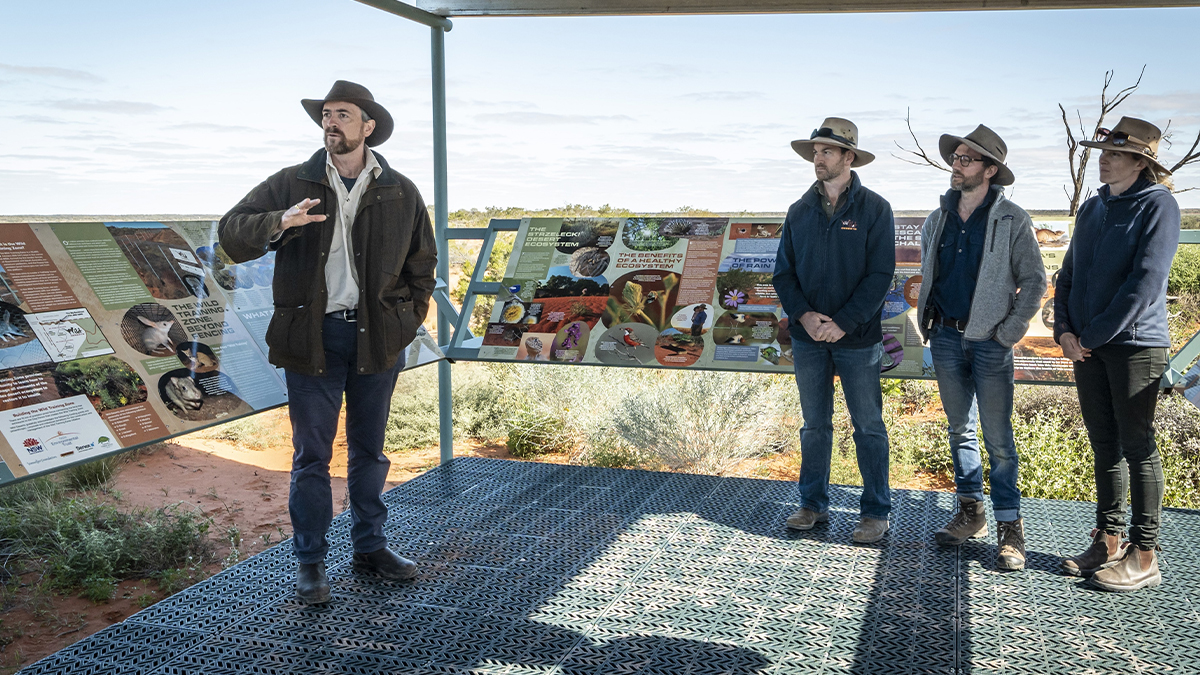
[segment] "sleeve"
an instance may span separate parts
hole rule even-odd
[[[1026,213],[1021,219],[1013,223],[1014,233],[1010,247],[1010,258],[1011,270],[1017,291],[1015,301],[1009,314],[999,325],[996,330],[996,340],[1009,347],[1019,341],[1028,331],[1030,322],[1040,310],[1047,283],[1044,266],[1033,230],[1032,222]]]
[[[1055,284],[1054,307],[1054,339],[1056,343],[1061,344],[1061,336],[1065,333],[1079,334],[1070,322],[1069,307],[1069,298],[1072,286],[1074,251],[1075,253],[1075,241],[1073,237],[1064,258],[1063,262],[1058,272]]]
[[[1139,239],[1132,269],[1106,309],[1093,318],[1079,336],[1081,345],[1090,349],[1106,344],[1138,318],[1164,291],[1174,255],[1178,247],[1181,215],[1177,202],[1169,195],[1164,199],[1158,199],[1147,209],[1143,231]]]
[[[866,273],[856,286],[846,304],[831,318],[844,332],[851,333],[861,325],[880,315],[883,301],[894,279],[895,267],[895,241],[893,213],[889,204],[884,201],[869,230],[866,249],[867,263]]]
[[[220,219],[218,230],[218,239],[226,254],[237,264],[263,256],[270,249],[277,249],[298,233],[286,232],[281,236],[273,239],[282,221],[282,215],[289,205],[285,204],[285,196],[283,188],[286,179],[282,170],[257,186]]]
[[[782,228],[772,281],[783,308],[793,323],[798,323],[801,315],[814,310],[805,298],[796,273],[796,255],[792,242],[793,232],[795,228],[794,220],[795,206],[789,211]]]
[[[415,316],[421,321],[425,320],[436,281],[435,274],[437,259],[436,241],[426,205],[414,187],[413,192],[417,194],[411,240],[409,245],[408,254],[401,270],[401,277],[412,295]]]

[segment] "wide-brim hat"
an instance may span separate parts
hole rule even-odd
[[[1015,180],[1015,176],[1005,163],[1007,152],[1006,144],[999,135],[989,128],[981,124],[968,135],[961,137],[950,134],[943,134],[939,141],[939,150],[943,159],[952,166],[950,155],[954,153],[960,144],[964,144],[993,162],[999,170],[991,180],[991,184],[1006,186],[1011,185]]]
[[[813,132],[809,139],[793,140],[791,146],[795,152],[808,161],[813,163],[815,154],[814,145],[818,143],[847,149],[855,152],[855,159],[850,166],[857,168],[870,163],[875,159],[874,155],[859,148],[858,143],[859,134],[856,125],[848,120],[841,118],[831,117],[825,119],[821,126]]]
[[[1145,159],[1161,173],[1169,176],[1172,172],[1159,161],[1157,153],[1161,137],[1161,130],[1155,125],[1147,121],[1130,117],[1122,117],[1111,130],[1099,129],[1094,139],[1090,141],[1081,141],[1080,145],[1092,148],[1130,153]]]
[[[324,99],[302,99],[301,104],[309,115],[318,125],[322,125],[322,110],[325,103],[332,101],[341,101],[355,104],[365,111],[376,123],[375,129],[366,139],[366,144],[373,147],[384,143],[392,134],[394,127],[393,119],[386,109],[375,101],[370,91],[363,85],[338,79]]]

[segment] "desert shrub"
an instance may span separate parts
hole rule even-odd
[[[197,432],[200,437],[226,441],[247,449],[256,450],[262,450],[271,446],[284,443],[286,436],[274,431],[270,422],[261,415],[253,415],[208,428]]]
[[[62,484],[66,489],[78,491],[105,489],[111,484],[121,460],[118,456],[111,455],[82,464],[74,465],[62,471]]]
[[[461,363],[455,366],[452,381],[452,401],[455,438],[491,439],[505,436],[504,420],[507,415],[506,400],[508,396],[503,384],[506,374],[513,366],[502,364]],[[438,378],[436,366],[426,366],[402,373],[391,401],[391,412],[385,432],[385,451],[396,452],[432,446],[439,442]]]
[[[1181,396],[1170,395],[1160,398],[1155,417],[1156,441],[1162,460],[1165,483],[1164,506],[1200,509],[1200,410]]]
[[[741,460],[787,449],[793,444],[798,429],[796,391],[790,377],[741,373],[701,372],[687,373],[668,371],[649,381],[638,392],[614,403],[613,428],[627,444],[644,452],[669,468],[721,474]]]
[[[1172,295],[1191,294],[1200,294],[1200,245],[1179,245],[1171,266],[1168,279],[1168,293]]]
[[[212,545],[208,535],[210,520],[180,505],[126,512],[87,495],[65,498],[59,490],[31,481],[32,486],[13,492],[20,485],[0,490],[5,499],[0,508],[0,539],[9,541],[34,565],[46,571],[57,587],[80,589],[86,598],[101,599],[110,596],[115,580],[146,577],[164,569],[205,562],[212,557]]]

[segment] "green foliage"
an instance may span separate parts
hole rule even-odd
[[[1192,213],[1186,213],[1181,215],[1181,229],[1187,230],[1190,229],[1200,229],[1200,214]]]
[[[253,450],[261,450],[284,442],[285,436],[273,430],[266,419],[258,415],[253,415],[202,430],[197,433],[200,437],[230,442],[240,447]]]
[[[1179,245],[1171,266],[1168,279],[1168,294],[1175,295],[1187,294],[1192,295],[1200,294],[1200,245]]]
[[[452,399],[455,438],[494,439],[505,435],[504,419],[507,415],[505,404],[507,393],[503,380],[505,371],[513,367],[503,364],[462,363],[455,366],[452,381]],[[422,367],[401,374],[391,402],[391,412],[385,432],[384,449],[392,453],[436,445],[439,441],[438,381],[436,367]]]
[[[561,417],[547,414],[543,411],[520,409],[505,420],[507,427],[506,446],[512,455],[521,458],[528,458],[543,454],[570,450],[566,425]]]
[[[145,387],[141,378],[128,364],[112,356],[101,356],[61,363],[56,367],[54,374],[57,386],[64,395],[74,395],[83,394],[100,401],[100,410],[107,410],[146,400]]]
[[[114,595],[116,590],[116,579],[109,577],[94,577],[86,577],[80,584],[81,590],[79,595],[84,598],[97,603],[109,601]]]
[[[105,457],[82,464],[73,465],[62,472],[62,484],[66,489],[78,491],[97,490],[107,489],[115,475],[118,466],[121,460],[118,456],[110,455]]]
[[[0,539],[8,540],[39,568],[45,569],[56,587],[81,590],[85,597],[103,599],[115,580],[145,577],[163,569],[201,563],[211,558],[212,548],[208,535],[210,521],[194,511],[175,505],[157,509],[142,509],[126,512],[87,494],[66,498],[61,487],[52,487],[52,481],[44,479],[0,490]]]

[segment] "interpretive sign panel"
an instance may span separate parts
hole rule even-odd
[[[285,404],[288,398],[282,373],[268,363],[265,333],[272,315],[273,254],[235,265],[220,248],[215,221],[111,222],[0,224],[0,483],[60,468]],[[406,353],[408,368],[442,358],[437,345],[423,329]]]
[[[631,218],[527,218],[522,221],[499,294],[478,353],[479,359],[789,373],[793,369],[789,319],[775,294],[772,278],[783,222],[780,218],[635,217]],[[929,352],[917,328],[916,306],[921,284],[920,232],[924,218],[896,218],[896,273],[882,310],[885,376],[900,378],[933,378],[934,374]],[[1014,348],[1017,381],[1067,383],[1072,381],[1072,369],[1052,339],[1053,289],[1052,283],[1025,339]],[[1048,275],[1057,272],[1069,241],[1065,220],[1035,223]]]

